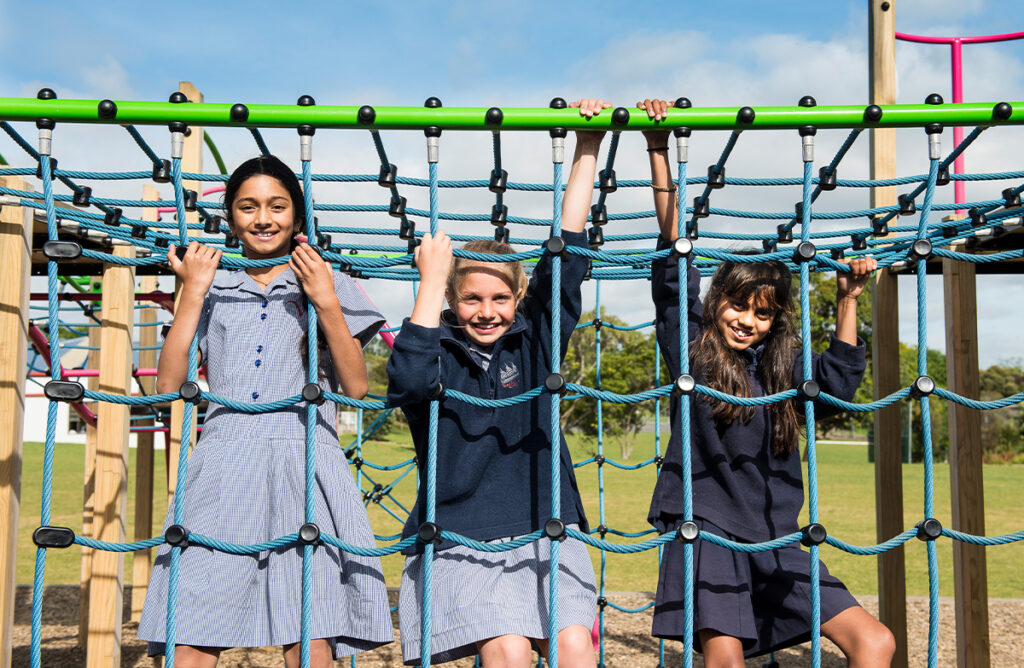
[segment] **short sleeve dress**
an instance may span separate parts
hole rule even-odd
[[[185,495],[182,524],[188,531],[236,544],[256,544],[296,532],[304,522],[306,407],[304,401],[277,412],[247,414],[210,402],[201,434],[177,493]],[[304,347],[307,301],[292,271],[286,268],[264,291],[243,270],[216,279],[207,295],[197,332],[211,392],[238,402],[263,403],[298,395],[306,381]],[[250,555],[234,555],[191,543],[181,551],[178,591],[175,644],[214,647],[280,646],[300,641],[302,566],[302,547],[294,545]],[[379,560],[343,552],[321,542],[314,549],[311,638],[328,638],[336,657],[349,655],[393,641],[386,587]],[[328,400],[319,406],[316,433],[315,521],[321,532],[361,547],[376,547],[375,539],[336,432],[336,405]],[[137,635],[150,643],[150,654],[164,653],[170,550],[166,544],[159,547]],[[384,321],[354,280],[335,272],[335,289],[351,333],[366,345]],[[320,350],[324,368],[319,385],[325,390],[338,391],[328,351]],[[173,502],[163,527],[173,524]]]

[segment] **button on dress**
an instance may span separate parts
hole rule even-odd
[[[276,412],[245,414],[211,402],[178,493],[184,495],[183,526],[189,531],[236,544],[259,544],[297,531],[304,522],[306,415],[305,401]],[[302,343],[306,334],[306,299],[291,269],[284,270],[264,291],[242,270],[216,279],[206,297],[197,333],[211,393],[244,403],[276,401],[299,394],[307,379]],[[192,544],[181,550],[175,643],[215,647],[278,646],[300,641],[302,567],[301,544],[250,555],[235,555]],[[386,587],[378,558],[359,557],[322,543],[314,548],[311,638],[328,638],[336,656],[350,655],[393,641]],[[336,434],[336,403],[327,400],[317,408],[315,521],[321,532],[361,547],[376,547],[367,515]],[[162,653],[165,637],[170,547],[162,544],[158,551],[137,636],[150,642],[150,654]],[[383,318],[350,277],[334,273],[335,290],[351,333],[365,346],[383,325]],[[338,391],[328,351],[321,349],[323,391]],[[174,524],[172,503],[163,527]]]

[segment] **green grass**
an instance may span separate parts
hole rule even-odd
[[[819,445],[819,518],[831,534],[857,546],[875,544],[874,468],[867,462],[865,445],[825,445]],[[654,482],[653,466],[629,472],[605,465],[604,481],[606,526],[635,533],[649,528],[645,520]],[[1024,466],[984,465],[986,535],[1010,533],[1024,528],[1019,512],[1024,500]],[[55,459],[52,524],[81,529],[83,446],[59,445]],[[18,583],[31,583],[35,550],[30,537],[39,520],[42,449],[40,443],[25,444],[22,503],[19,532]],[[990,597],[1024,598],[1024,573],[1018,566],[1024,559],[1024,542],[986,548]],[[657,577],[656,550],[635,555],[606,555],[606,586],[608,590],[654,591]],[[876,594],[876,558],[851,555],[826,545],[820,552],[831,570],[856,594]],[[919,464],[903,465],[905,524],[908,528],[923,517],[923,467]],[[79,582],[81,550],[73,547],[67,550],[50,550],[47,557],[47,584]],[[369,442],[362,452],[365,460],[392,465],[413,456],[408,435],[399,433],[384,441]],[[926,544],[914,539],[905,545],[908,595],[927,596]],[[595,527],[600,522],[596,466],[589,465],[576,471],[588,516]],[[946,526],[950,526],[948,465],[935,466],[935,516]],[[941,596],[953,595],[951,540],[942,537],[938,542]],[[367,510],[378,535],[399,534],[402,524],[374,503]],[[156,452],[157,497],[154,514],[157,532],[166,509],[163,451]],[[653,434],[642,434],[631,458],[623,463],[635,464],[654,456]],[[394,496],[407,508],[411,508],[415,491],[415,474],[410,474],[394,489]],[[391,555],[383,560],[387,582],[392,586],[399,585],[402,555]],[[596,444],[570,437],[570,446],[576,461],[592,455]],[[363,470],[378,483],[387,484],[401,473]],[[618,446],[607,443],[604,456],[619,461]],[[133,509],[134,473],[129,475],[129,516]],[[131,555],[126,559],[125,582],[131,581]],[[600,551],[591,551],[596,569],[600,567]],[[639,540],[608,536],[611,541],[630,542]],[[133,536],[133,520],[128,517],[128,537]],[[384,502],[399,515],[404,515],[391,501]],[[800,523],[807,522],[805,509]],[[364,488],[373,488],[364,478]]]

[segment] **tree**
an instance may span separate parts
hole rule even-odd
[[[602,310],[600,331],[601,353],[600,384],[597,380],[597,327],[587,327],[577,330],[570,339],[562,369],[566,381],[619,394],[634,394],[655,388],[655,338],[653,332],[616,329],[625,326],[624,321]],[[625,459],[631,455],[636,435],[654,412],[654,400],[628,404],[602,402],[602,424],[598,425],[596,400],[585,397],[571,401],[563,411],[561,422],[563,430],[580,432],[590,438],[596,438],[602,428],[605,435],[615,438],[619,445],[621,456]],[[594,310],[582,315],[581,323],[594,321]],[[661,376],[663,384],[668,375],[664,369]]]

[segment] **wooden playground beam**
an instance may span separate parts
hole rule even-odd
[[[0,265],[4,271],[4,280],[0,282],[0,415],[4,416],[0,424],[0,666],[10,666],[16,583],[16,558],[22,469],[25,386],[24,373],[27,361],[29,272],[31,252],[32,211],[21,207],[5,206],[0,211]],[[1,177],[0,183],[3,187],[26,190],[27,184],[18,177]]]
[[[94,496],[93,533],[97,540],[122,543],[125,539],[125,524],[130,410],[128,406],[109,402],[98,402],[98,433],[96,453],[96,479]],[[132,350],[132,329],[134,322],[134,272],[132,267],[109,264],[104,272],[101,341],[102,354],[99,382],[99,391],[129,396],[131,388]],[[90,608],[86,666],[90,668],[103,668],[120,665],[123,594],[124,553],[96,549],[92,557],[92,573],[90,585]],[[118,246],[113,249],[113,255],[128,258],[135,257],[135,248],[128,246]]]
[[[979,399],[979,369],[975,264],[948,259],[942,259],[943,272],[947,383],[949,390],[972,399]],[[949,444],[952,529],[976,535],[985,535],[983,473],[982,469],[981,416],[978,410],[948,402]],[[957,666],[964,668],[987,668],[990,664],[986,547],[953,540],[953,559],[957,645]],[[948,216],[945,220],[964,217]]]
[[[150,538],[153,531],[154,444],[155,432],[138,432],[136,437],[135,506],[134,541]],[[131,617],[134,622],[139,620],[144,602],[152,569],[152,549],[136,551],[133,556]],[[139,367],[152,368],[157,365],[157,352],[154,347],[157,343],[157,328],[153,326],[139,327]],[[157,288],[157,276],[148,276],[141,279],[142,292],[154,292]],[[157,318],[154,308],[142,309],[139,320],[142,324],[155,322]],[[146,393],[153,394],[155,390],[155,377],[149,376],[138,381]],[[148,184],[143,187],[142,199],[155,200],[159,196],[156,188]],[[146,208],[141,216],[145,220],[156,220],[156,210]],[[140,425],[155,425],[155,420],[144,420]]]
[[[86,422],[86,435],[84,452],[82,536],[95,538],[93,525],[96,465],[97,424]],[[81,560],[78,640],[79,646],[85,647],[88,642],[90,591],[93,549],[82,546],[82,556]],[[100,328],[90,327],[87,341],[91,349],[88,354],[87,368],[100,370]],[[89,377],[86,381],[86,387],[91,390],[96,390],[98,385],[98,377]],[[90,288],[99,286],[100,281],[96,277],[90,283]],[[93,402],[92,408],[95,415],[96,406]]]
[[[876,536],[879,543],[903,532],[902,452],[899,404],[874,412],[874,447],[876,506]],[[876,400],[900,389],[899,366],[898,291],[897,275],[887,270],[876,272],[872,303],[872,351],[873,393]],[[870,99],[873,104],[894,104],[896,95],[895,51],[895,1],[869,0]],[[892,664],[893,668],[906,668],[908,663],[905,560],[903,546],[878,555],[879,618],[892,632],[897,642]],[[895,129],[872,129],[871,133],[870,179],[888,179],[896,176]],[[896,205],[897,194],[895,186],[871,188],[871,207]]]

